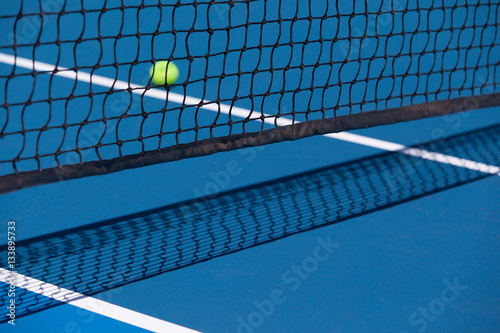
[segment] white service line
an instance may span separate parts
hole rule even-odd
[[[399,152],[404,154],[421,158],[442,163],[456,166],[468,169],[500,176],[500,167],[495,166],[477,162],[460,158],[453,156],[428,151],[420,149],[414,148],[409,147]]]
[[[275,126],[275,121],[278,126],[285,126],[300,122],[281,117],[279,119],[272,115],[224,104],[217,104],[216,102],[204,100],[159,89],[146,89],[142,86],[123,81],[110,79],[102,76],[91,74],[45,63],[11,55],[0,53],[0,62],[21,67],[28,69],[68,78],[102,86],[112,89],[125,90],[131,88],[132,93],[152,98],[171,101],[187,106],[197,106],[201,109],[209,110],[243,118],[252,117],[252,120],[262,121],[260,117],[264,116],[264,122]],[[386,141],[367,137],[351,133],[342,132],[338,133],[325,134],[323,136],[383,150],[397,152],[438,162],[457,166],[473,170],[494,174],[499,174],[499,167],[488,165],[447,155],[430,152],[416,148],[411,148],[407,146]]]
[[[16,274],[16,286],[47,297],[111,318],[140,328],[154,332],[185,333],[197,333],[199,332],[152,317],[94,298],[60,287],[17,273]],[[10,277],[13,273],[0,267],[0,281],[10,284]]]

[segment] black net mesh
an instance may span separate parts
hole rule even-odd
[[[17,271],[21,274],[88,295],[95,295],[103,291],[228,254],[382,209],[469,182],[500,173],[500,125],[410,148],[404,153],[386,153],[285,178],[221,194],[214,198],[202,198],[132,215],[43,236],[19,243],[16,252]],[[19,278],[16,302],[16,316],[25,315],[57,305],[59,301],[24,290],[25,284]],[[450,162],[444,163],[412,156],[423,150],[441,153],[435,158]],[[0,255],[1,267],[7,267],[7,250],[3,249]],[[47,291],[47,285],[31,285],[32,291]],[[6,320],[7,309],[3,307],[0,311],[2,320]],[[60,290],[56,288],[52,293],[61,296]]]
[[[209,1],[117,1],[20,0],[3,2],[0,6],[0,80],[3,86],[0,103],[0,193],[38,184],[104,173],[227,150],[299,138],[312,135],[409,120],[500,104],[498,77],[500,56],[499,1],[430,0],[408,1]],[[152,86],[148,71],[152,64],[163,60],[173,61],[181,71],[177,83],[169,86]]]

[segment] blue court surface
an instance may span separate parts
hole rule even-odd
[[[89,309],[66,303],[15,320],[15,326],[0,323],[1,332],[39,332],[62,333],[99,332],[242,332],[500,332],[500,180],[497,174],[322,227],[136,281],[91,296],[97,302]],[[303,80],[320,85],[328,81],[384,76],[385,71],[421,72],[427,66],[446,67],[447,60],[435,55],[423,55],[418,63],[405,56],[388,66],[376,62],[338,67],[334,78],[319,68],[296,68],[308,56],[311,63],[332,56],[317,44],[292,49],[278,48],[274,55],[251,48],[242,60],[233,53],[191,63],[185,55],[241,48],[243,42],[269,44],[277,38],[308,39],[331,27],[314,23],[310,29],[298,22],[293,35],[279,37],[279,25],[268,24],[265,31],[235,28],[231,39],[210,39],[208,34],[190,32],[190,28],[206,29],[208,19],[216,29],[241,22],[296,15],[297,10],[315,15],[336,10],[343,13],[355,10],[346,1],[330,7],[287,6],[271,1],[267,7],[240,3],[230,7],[216,6],[203,17],[204,7],[166,7],[162,14],[150,7],[137,15],[137,10],[112,10],[74,15],[46,16],[44,24],[27,16],[14,27],[14,20],[0,19],[1,30],[19,32],[18,43],[32,45],[12,50],[1,48],[2,54],[66,68],[78,68],[86,74],[96,62],[120,64],[95,70],[92,74],[143,86],[148,85],[150,63],[133,64],[134,60],[173,57],[180,71],[180,81],[209,76],[209,81],[171,87],[171,92],[200,99],[227,101],[251,88],[256,96],[269,90],[290,89],[289,84]],[[318,136],[232,151],[24,189],[0,196],[0,244],[7,244],[7,221],[15,221],[18,241],[220,193],[387,152],[393,143],[411,146],[500,124],[500,107],[494,107],[451,115],[352,131],[360,142],[351,142],[340,136]],[[179,103],[122,92],[113,95],[97,94],[110,88],[93,84],[93,104],[78,97],[66,104],[57,98],[88,93],[90,83],[78,79],[42,74],[5,78],[14,68],[5,60],[0,65],[2,89],[0,102],[11,104],[7,132],[51,124],[97,119],[104,111],[109,119],[106,135],[96,137],[106,143],[119,138],[130,142],[121,147],[120,154],[132,154],[159,146],[153,137],[160,120],[166,134],[159,148],[228,133],[224,125],[209,130],[209,123],[226,124],[230,116],[190,107],[178,112]],[[393,107],[390,96],[403,96],[397,103],[417,103],[429,101],[425,91],[448,90],[452,99],[455,86],[475,86],[475,80],[485,81],[485,93],[498,91],[494,76],[485,69],[485,62],[496,63],[495,73],[498,77],[500,47],[487,54],[469,54],[463,44],[454,63],[476,61],[477,76],[466,72],[425,77],[424,82],[389,78],[352,84],[348,93],[336,91],[341,114],[349,104],[355,111]],[[320,108],[324,102],[323,95],[304,90],[294,95],[259,97],[236,100],[234,105],[244,109],[262,110],[270,116],[289,115],[293,111]],[[26,135],[24,143],[13,137],[0,146],[1,160],[16,157],[21,146],[24,154],[33,154],[34,147],[66,146],[82,138],[69,127],[67,137]],[[473,28],[435,38],[430,44],[422,35],[395,47],[398,52],[426,50],[448,38],[450,48],[467,39],[471,44],[500,39],[499,25],[478,37]],[[496,16],[473,10],[439,13],[426,9],[426,23],[415,18],[414,27],[443,22],[498,20],[498,4],[490,3]],[[47,11],[92,9],[134,6],[133,1],[51,1],[44,3]],[[78,47],[70,43],[59,46],[49,42],[99,36],[114,36],[174,29],[184,31],[174,38],[170,35],[112,38]],[[39,1],[22,1],[23,7],[14,4],[0,5],[5,14],[39,12]],[[168,120],[154,115],[146,121],[139,120],[144,108],[170,110]],[[252,68],[284,67],[288,61],[292,69],[272,76],[260,72],[252,77]],[[273,126],[260,120],[260,113],[244,126],[248,132]],[[395,14],[392,25],[380,27],[378,33],[401,30],[402,20]],[[147,271],[148,263],[140,256],[133,259],[133,270]],[[217,77],[222,72],[251,72],[240,79],[233,76],[221,81]],[[54,100],[49,112],[42,102],[26,106],[26,100],[44,100],[50,95]],[[98,125],[87,128],[86,145],[92,145]],[[332,43],[333,58],[350,57]],[[297,112],[295,120],[316,119],[317,115]],[[21,171],[37,168],[28,160],[17,164]],[[3,283],[2,307],[8,305],[8,284]],[[0,164],[0,176],[12,172],[12,164]],[[233,114],[235,123],[232,134],[243,132],[243,126]],[[116,150],[101,150],[102,159],[116,156]],[[11,45],[9,34],[0,36],[1,46]],[[377,99],[371,106],[355,102],[362,99]],[[197,127],[201,130],[177,133],[175,129]],[[421,8],[432,8],[434,1],[420,1]],[[30,69],[16,66],[15,74],[30,73]],[[139,144],[133,141],[139,135],[151,139]],[[54,160],[42,160],[42,167],[53,167]],[[96,154],[83,155],[83,161],[96,160]],[[68,154],[67,161],[79,162],[75,154]],[[130,117],[122,121],[118,117],[125,110]],[[462,1],[443,1],[451,6]],[[148,238],[137,229],[137,237]],[[374,54],[387,51],[377,47]]]

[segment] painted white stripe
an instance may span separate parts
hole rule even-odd
[[[271,125],[285,126],[300,122],[281,117],[277,118],[275,116],[259,112],[200,99],[171,92],[159,89],[146,89],[139,85],[91,74],[62,67],[57,66],[57,71],[55,74],[56,66],[49,64],[11,55],[0,53],[0,62],[21,67],[28,69],[47,73],[102,86],[112,89],[125,90],[131,88],[132,93],[152,98],[171,101],[187,106],[197,106],[201,109],[209,110],[243,118],[251,117],[250,119],[264,122]],[[367,137],[351,133],[343,132],[322,135],[327,137],[383,150],[397,152],[438,162],[457,166],[473,170],[494,174],[498,174],[498,167],[488,165],[443,154],[433,153],[399,144]],[[266,117],[261,121],[261,116]]]
[[[196,331],[171,323],[149,316],[100,300],[63,288],[17,273],[16,274],[16,286],[47,297],[111,318],[140,328],[154,332],[185,333],[198,333]],[[0,281],[10,284],[10,278],[12,273],[6,269],[0,268]]]
[[[110,79],[102,76],[74,70],[59,66],[49,64],[20,57],[15,57],[11,55],[0,53],[0,62],[11,65],[20,67],[34,71],[51,74],[70,79],[89,83],[117,90],[123,90],[132,89],[132,93],[161,100],[167,100],[186,106],[196,106],[201,105],[200,108],[207,110],[218,112],[219,111],[226,114],[231,114],[239,117],[246,118],[250,113],[254,117],[260,117],[261,113],[237,107],[230,107],[229,105],[221,104],[175,93],[160,89],[145,89],[143,86],[119,80]],[[57,69],[56,73],[53,72]]]
[[[407,148],[399,152],[404,153],[404,154],[421,158],[464,168],[494,175],[500,175],[500,167],[485,164],[452,156],[428,151],[414,148]]]
[[[357,144],[388,151],[392,151],[394,152],[403,150],[409,147],[399,144],[377,139],[368,137],[346,132],[336,133],[326,134],[323,136],[327,137],[341,140]]]

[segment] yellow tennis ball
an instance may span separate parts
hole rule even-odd
[[[177,67],[173,62],[165,61],[158,61],[151,67],[150,72],[150,76],[152,79],[153,84],[158,85],[165,85],[166,82],[169,86],[173,84],[177,81],[179,75],[179,71]]]

